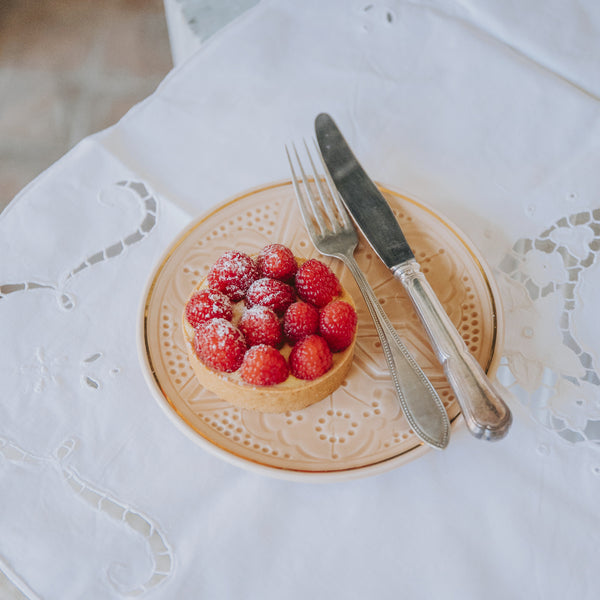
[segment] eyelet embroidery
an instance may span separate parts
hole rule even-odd
[[[112,495],[94,486],[77,473],[74,468],[65,463],[78,444],[75,438],[66,439],[50,456],[39,456],[25,450],[10,440],[0,437],[0,456],[14,465],[24,468],[53,468],[68,485],[69,489],[81,500],[93,509],[116,521],[144,538],[153,566],[152,571],[146,580],[133,587],[128,587],[119,580],[118,571],[123,566],[113,562],[107,569],[107,578],[110,585],[120,594],[128,597],[139,596],[158,586],[171,576],[174,566],[174,556],[164,534],[155,522],[142,512],[124,503]]]
[[[77,266],[69,271],[63,281],[55,282],[28,281],[22,282],[0,284],[0,301],[11,294],[43,290],[52,290],[55,294],[58,305],[62,310],[72,310],[75,306],[75,298],[65,290],[71,280],[82,272],[103,262],[116,258],[122,254],[130,247],[144,240],[157,225],[158,203],[156,199],[149,191],[144,183],[131,181],[120,181],[114,185],[128,189],[138,200],[142,210],[142,219],[138,226],[129,234],[122,239],[110,244],[102,249],[91,253]]]

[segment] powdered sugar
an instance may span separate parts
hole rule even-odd
[[[210,289],[224,293],[234,302],[242,299],[250,286],[260,275],[255,261],[247,254],[235,251],[229,251],[222,255],[210,269],[207,278]]]
[[[246,342],[241,332],[230,322],[221,318],[215,318],[200,325],[196,330],[194,341],[194,350],[199,359],[208,366],[220,371],[229,372],[237,370],[241,364],[246,348]]]
[[[246,301],[250,306],[257,305],[266,306],[279,313],[284,312],[287,308],[295,299],[295,290],[289,285],[277,280],[265,277],[257,280],[249,287],[246,297]]]
[[[223,318],[227,320],[231,320],[233,313],[231,302],[227,296],[221,293],[206,289],[195,291],[186,305],[185,314],[187,320],[193,327],[197,327],[203,322],[207,321],[213,318]]]
[[[295,274],[297,270],[297,262],[291,250],[282,244],[270,244],[262,249],[257,258],[257,264],[262,275],[284,281],[289,281]]]
[[[260,318],[270,314],[273,312],[269,307],[261,305],[257,305],[245,308],[242,318],[244,318],[246,315],[254,317],[258,317]]]
[[[261,305],[257,305],[246,310],[240,320],[239,327],[246,339],[248,346],[254,346],[260,344],[266,344],[275,347],[280,346],[283,340],[282,326],[278,317],[272,309]]]

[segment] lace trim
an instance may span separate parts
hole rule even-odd
[[[600,251],[600,209],[576,212],[558,220],[535,238],[523,238],[517,241],[498,266],[500,272],[508,277],[503,296],[507,299],[507,328],[513,327],[519,319],[519,313],[529,314],[529,321],[522,317],[523,326],[519,343],[507,348],[498,375],[499,380],[510,389],[529,406],[533,416],[546,427],[571,443],[589,442],[595,445],[600,444],[600,407],[597,399],[600,382],[596,358],[577,338],[574,326],[578,306],[577,297],[587,270],[595,263]],[[547,315],[554,308],[558,314],[559,342],[555,354],[561,356],[550,364],[544,363],[529,349],[527,341],[543,335],[542,328],[555,326],[539,322],[539,315]],[[536,351],[545,350],[538,345]]]

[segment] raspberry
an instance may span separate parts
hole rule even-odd
[[[255,281],[249,288],[246,296],[246,300],[249,306],[261,305],[269,307],[277,313],[283,313],[287,308],[295,299],[295,293],[293,288],[289,285],[275,279],[266,278],[262,278]]]
[[[260,344],[266,344],[275,347],[280,346],[283,340],[281,325],[279,319],[274,311],[267,307],[258,305],[248,309],[243,313],[238,326],[245,338],[248,346],[254,346]]]
[[[295,274],[297,270],[297,265],[296,260],[291,250],[287,247],[281,244],[271,244],[264,247],[259,254],[257,258],[257,265],[262,275],[283,281],[289,281]]]
[[[204,289],[194,293],[189,300],[185,308],[185,316],[188,322],[195,328],[201,323],[209,320],[213,318],[223,318],[229,321],[232,317],[232,308],[230,300],[226,295],[206,289]]]
[[[194,342],[194,350],[199,360],[209,367],[224,372],[233,372],[239,368],[247,348],[243,335],[232,323],[222,318],[216,318],[201,324],[196,330]]]
[[[241,300],[250,286],[260,275],[257,267],[253,259],[245,253],[234,251],[228,251],[221,256],[214,264],[209,271],[207,278],[208,283],[211,290],[220,292],[226,295],[234,302]]]
[[[306,302],[310,302],[320,308],[328,303],[336,296],[340,294],[341,288],[338,278],[325,264],[318,260],[314,259],[310,259],[300,266],[296,275],[296,290],[300,298]]]
[[[306,380],[313,380],[325,374],[331,367],[333,363],[332,354],[326,341],[319,335],[313,334],[298,342],[293,348],[289,357],[291,373],[299,379]]]
[[[330,303],[321,309],[319,320],[319,333],[326,341],[333,353],[343,350],[349,346],[353,340],[357,324],[357,317],[355,309],[348,303],[342,300],[338,300]]]
[[[294,343],[318,331],[319,317],[319,311],[315,306],[298,300],[289,306],[284,316],[283,326],[286,337],[293,343]]]
[[[260,344],[251,348],[247,351],[240,369],[240,375],[243,380],[249,384],[267,386],[277,384],[284,381],[288,378],[289,372],[288,366],[284,357],[279,351],[271,346],[264,344]]]

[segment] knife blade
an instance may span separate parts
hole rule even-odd
[[[315,119],[315,129],[318,145],[331,177],[344,203],[361,231],[375,252],[405,288],[427,333],[433,349],[457,398],[468,429],[475,437],[487,440],[501,439],[508,433],[512,420],[511,411],[480,365],[472,355],[422,272],[411,248],[387,201],[359,163],[331,116],[323,112]]]

